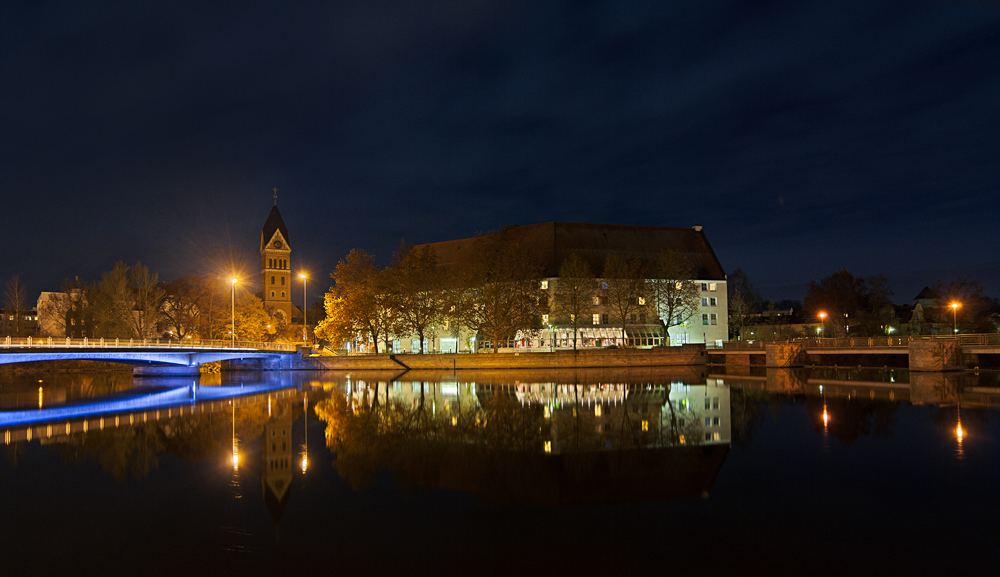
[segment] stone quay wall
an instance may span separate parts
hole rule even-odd
[[[705,345],[684,345],[680,347],[658,347],[650,349],[598,349],[521,353],[431,354],[392,354],[345,356],[326,356],[316,357],[297,355],[282,355],[279,359],[228,361],[223,363],[222,370],[407,370],[474,370],[591,368],[680,366],[706,365]]]

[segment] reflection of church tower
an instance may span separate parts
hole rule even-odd
[[[283,316],[286,323],[290,323],[293,308],[291,302],[291,280],[289,235],[276,204],[270,212],[262,230],[260,249],[261,259],[261,283],[262,297],[265,307],[273,307]]]
[[[289,402],[279,403],[273,415],[264,425],[262,460],[263,469],[262,476],[262,485],[264,501],[277,525],[289,498],[293,463],[291,434],[293,419],[293,412]]]

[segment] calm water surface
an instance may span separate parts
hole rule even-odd
[[[141,379],[118,373],[0,375],[0,432],[4,433],[0,480],[0,546],[5,574],[288,574],[299,571],[466,574],[625,574],[636,571],[688,574],[984,574],[999,561],[1000,461],[996,458],[1000,385],[997,374],[911,374],[898,370],[728,371],[723,368],[499,372],[317,373],[258,373],[205,375],[200,379]]]

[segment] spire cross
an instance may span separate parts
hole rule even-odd
[[[274,186],[273,191],[274,204],[276,207],[277,197],[277,188],[275,187]]]

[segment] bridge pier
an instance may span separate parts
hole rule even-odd
[[[909,371],[942,371],[961,370],[964,366],[964,358],[957,340],[913,340],[908,343],[909,363]]]
[[[785,367],[800,367],[805,365],[805,348],[799,343],[779,343],[777,344],[767,344],[765,348],[766,352],[765,359],[765,366],[778,368]]]
[[[133,376],[198,376],[200,373],[200,365],[189,366],[167,365],[146,365],[144,366],[135,366],[133,369]]]

